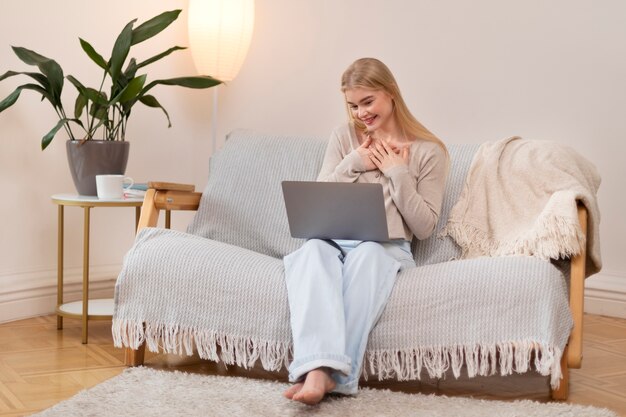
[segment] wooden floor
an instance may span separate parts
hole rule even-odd
[[[23,416],[47,408],[85,388],[91,387],[122,372],[125,368],[123,364],[123,351],[113,348],[110,332],[110,322],[89,322],[89,345],[81,345],[80,320],[65,319],[65,330],[57,331],[55,315],[0,324],[0,416]],[[582,370],[572,370],[569,402],[609,408],[626,417],[626,320],[586,315],[584,331],[584,357]],[[469,380],[450,377],[443,380],[405,383],[371,382],[364,385],[408,392],[434,393],[452,396],[470,396],[478,398],[506,400],[526,398],[548,402],[547,378],[530,373],[505,377],[482,377]],[[146,366],[176,369],[197,373],[239,375],[286,380],[286,374],[269,373],[259,369],[247,371],[232,367],[226,368],[194,357],[182,358],[169,355],[158,355],[147,352]]]

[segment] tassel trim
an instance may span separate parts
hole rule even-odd
[[[558,347],[530,341],[486,344],[424,347],[396,350],[367,350],[364,363],[369,364],[369,374],[378,376],[379,380],[394,378],[400,381],[419,380],[424,369],[430,378],[442,378],[450,368],[455,378],[460,376],[462,367],[466,365],[468,377],[494,375],[498,370],[502,376],[529,371],[534,353],[533,367],[542,375],[549,375],[552,388],[557,389],[562,376],[560,362],[562,352]],[[200,358],[251,369],[258,359],[266,371],[279,371],[284,365],[287,369],[292,356],[291,343],[269,341],[246,337],[229,336],[209,330],[199,330],[172,325],[148,323],[132,320],[114,319],[112,323],[112,334],[115,347],[137,349],[145,342],[150,352],[192,355],[195,347]],[[368,372],[367,366],[363,366],[363,375],[367,380]]]
[[[247,369],[252,367],[259,359],[264,369],[270,371],[278,371],[284,366],[288,366],[291,355],[291,344],[262,340],[254,338],[224,335],[212,330],[185,328],[175,325],[148,323],[132,320],[114,319],[112,323],[112,334],[115,347],[121,348],[128,347],[136,350],[145,342],[149,351],[191,356],[194,352],[194,346],[200,358],[223,363],[227,365],[236,365]]]
[[[430,378],[443,378],[450,368],[455,378],[460,378],[462,366],[466,366],[468,377],[483,376],[491,376],[499,372],[502,377],[514,373],[524,373],[530,370],[531,360],[536,371],[545,376],[550,375],[550,383],[553,389],[558,388],[562,377],[562,372],[560,364],[562,353],[560,349],[554,346],[528,341],[522,342],[505,342],[489,344],[423,347],[400,350],[385,350],[367,351],[365,360],[369,365],[369,374],[378,375],[379,380],[395,378],[399,381],[420,380],[424,369]],[[365,366],[363,372],[367,378]]]
[[[546,260],[552,259],[567,258],[577,255],[585,249],[586,239],[577,221],[564,217],[541,218],[529,232],[511,241],[499,241],[495,239],[487,232],[467,223],[450,221],[438,236],[449,236],[462,248],[462,258],[470,258],[478,256],[496,256],[519,255],[534,256]]]

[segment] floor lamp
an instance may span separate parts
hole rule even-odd
[[[233,80],[239,71],[248,51],[252,35],[254,23],[254,0],[190,0],[188,22],[190,47],[197,71],[203,75],[209,75],[226,83]],[[217,118],[219,85],[213,88],[213,100],[211,153],[216,152],[217,140]]]

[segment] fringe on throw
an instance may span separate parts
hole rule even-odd
[[[460,377],[462,366],[466,366],[468,377],[495,375],[498,370],[502,376],[530,371],[531,361],[536,371],[545,376],[550,375],[550,383],[553,389],[558,388],[562,377],[560,362],[562,354],[560,348],[530,341],[521,342],[505,342],[490,344],[424,347],[401,350],[387,350],[367,351],[365,360],[369,365],[369,374],[378,375],[379,380],[394,378],[400,381],[421,379],[422,370],[426,371],[430,378],[442,378],[447,371],[451,369],[455,378]],[[367,378],[365,365],[363,372]]]
[[[519,255],[534,256],[547,260],[572,257],[582,252],[586,244],[586,239],[577,221],[570,218],[557,216],[551,217],[540,217],[530,231],[510,241],[499,241],[494,239],[486,232],[468,223],[454,222],[449,222],[439,236],[449,236],[462,248],[462,257]]]
[[[532,362],[536,371],[545,376],[549,375],[552,388],[558,388],[562,376],[560,364],[562,353],[558,347],[530,341],[472,345],[423,347],[400,350],[367,350],[364,363],[369,365],[369,373],[378,376],[379,380],[394,378],[400,381],[421,379],[422,370],[426,371],[431,378],[441,378],[451,368],[455,378],[460,377],[462,366],[466,365],[468,377],[493,375],[499,370],[502,376],[529,371]],[[253,367],[256,361],[260,360],[264,369],[270,371],[279,371],[284,365],[286,369],[292,356],[290,343],[260,340],[248,337],[237,337],[221,335],[214,331],[185,328],[176,325],[154,324],[146,324],[133,320],[114,319],[112,323],[112,332],[114,344],[117,348],[129,347],[136,350],[145,342],[149,351],[192,355],[195,347],[201,358],[247,368]],[[365,378],[369,375],[364,364],[362,371]]]
[[[200,358],[248,368],[253,367],[257,360],[261,361],[263,368],[270,371],[279,371],[283,366],[287,367],[291,356],[290,344],[245,337],[224,335],[211,330],[199,330],[191,328],[183,328],[177,325],[145,323],[133,320],[113,319],[112,324],[112,332],[114,344],[117,348],[129,347],[136,350],[145,342],[149,351],[191,356],[196,349]]]

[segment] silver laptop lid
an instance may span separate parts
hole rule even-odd
[[[389,241],[387,222],[382,184],[293,181],[283,181],[282,185],[284,198],[291,235],[296,238],[342,239],[379,241]]]

